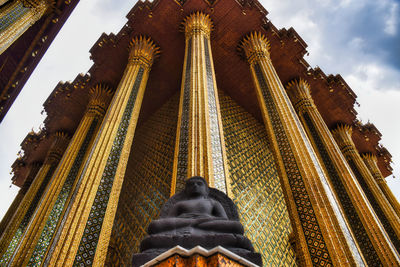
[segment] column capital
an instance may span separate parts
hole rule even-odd
[[[341,124],[337,126],[337,128],[332,131],[332,135],[333,135],[343,154],[346,155],[349,153],[357,153],[356,150],[354,143],[351,138],[352,134],[352,126],[345,124]]]
[[[198,34],[198,35],[202,34],[209,38],[211,32],[213,28],[213,24],[209,15],[202,12],[196,11],[198,12],[193,13],[185,18],[183,22],[184,29],[186,38],[188,39],[192,36]]]
[[[364,160],[367,160],[372,162],[377,163],[377,158],[374,154],[370,153],[365,153],[361,154],[361,155]]]
[[[307,81],[303,80],[305,79],[300,78],[299,80],[294,80],[289,82],[286,86],[286,91],[289,96],[290,97],[295,108],[299,114],[303,113],[307,108],[311,108],[315,106],[314,105],[311,95],[311,91],[310,86]]]
[[[256,62],[262,60],[260,59],[270,58],[270,44],[268,40],[265,36],[265,35],[260,32],[253,32],[248,35],[241,41],[239,45],[239,49],[243,50],[244,53],[250,65],[254,64]]]
[[[27,8],[30,8],[34,10],[39,9],[50,7],[54,7],[55,5],[55,1],[53,0],[20,0],[23,6]],[[38,12],[37,10],[36,12]]]
[[[382,175],[377,164],[378,162],[377,158],[374,154],[370,153],[362,153],[361,156],[364,162],[370,171],[372,175],[378,183],[386,183],[383,176]]]
[[[135,64],[143,66],[145,68],[150,69],[153,63],[154,59],[158,56],[160,52],[159,48],[150,37],[146,37],[141,35],[140,36],[136,36],[131,40],[129,45],[130,51],[129,57],[128,64]]]
[[[54,133],[53,137],[53,141],[49,151],[46,158],[45,163],[50,164],[56,163],[60,160],[63,155],[65,149],[68,145],[70,138],[70,137],[66,132],[58,131]]]
[[[90,115],[99,117],[103,117],[107,109],[107,105],[113,93],[109,86],[99,83],[89,89],[90,99],[88,104],[87,113]]]

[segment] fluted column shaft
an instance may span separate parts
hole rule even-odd
[[[185,181],[188,177],[197,176],[203,176],[208,182],[211,187],[214,187],[230,195],[230,183],[228,179],[223,133],[214,68],[211,50],[210,35],[212,28],[212,23],[209,16],[200,12],[192,14],[185,19],[183,24],[185,31],[185,55],[182,82],[178,124],[173,175],[173,184],[171,188],[171,195],[183,189]]]
[[[110,236],[125,171],[145,88],[152,63],[154,58],[158,53],[158,49],[149,38],[137,37],[132,42],[127,66],[99,131],[89,157],[80,176],[74,195],[63,222],[56,236],[56,242],[45,263],[54,266],[86,265],[101,266],[105,260]]]
[[[291,217],[297,241],[296,247],[300,263],[309,266],[322,262],[326,264],[330,263],[337,266],[346,266],[355,264],[364,265],[363,260],[346,224],[323,170],[315,154],[277,74],[272,64],[269,53],[269,43],[261,33],[252,33],[242,41],[241,46],[249,63],[260,107],[273,153],[274,154],[288,206],[289,213]],[[319,236],[318,241],[312,236]]]
[[[287,87],[287,92],[311,141],[313,146],[325,168],[327,174],[346,215],[347,221],[353,233],[367,264],[373,266],[383,264],[387,266],[399,264],[399,259],[397,253],[393,249],[378,218],[374,214],[373,210],[360,186],[342,154],[334,139],[313,101],[310,92],[310,88],[307,82],[302,80],[289,83]]]
[[[106,86],[98,85],[90,89],[91,98],[89,102],[88,107],[69,145],[57,170],[54,174],[49,188],[43,198],[39,207],[25,236],[24,241],[19,249],[20,253],[15,262],[15,266],[41,264],[48,249],[65,206],[83,164],[87,158],[87,154],[94,139],[96,133],[100,125],[112,93]]]
[[[31,26],[38,20],[40,19],[49,7],[48,1],[31,1],[17,0],[4,8],[4,10],[0,10],[0,55],[17,39]]]
[[[371,173],[359,154],[351,137],[352,133],[352,128],[348,125],[340,125],[332,132],[341,150],[358,181],[380,221],[398,253],[400,253],[400,220],[391,205],[385,197]]]
[[[386,197],[389,202],[392,206],[398,217],[400,218],[400,204],[388,186],[378,166],[378,164],[376,156],[372,154],[368,153],[362,155],[363,160],[367,167],[370,171],[372,175],[375,179],[378,185]]]
[[[0,264],[5,264],[15,259],[16,251],[25,232],[44,192],[62,156],[64,151],[68,144],[69,138],[67,134],[61,132],[57,132],[54,137],[54,140],[43,164],[32,183],[15,215],[6,230],[1,239],[1,255]]]
[[[9,208],[3,218],[0,224],[0,236],[2,236],[6,228],[19,207],[22,201],[32,182],[40,168],[41,164],[37,163],[32,163],[30,168],[29,173],[21,189],[19,190],[17,195]]]

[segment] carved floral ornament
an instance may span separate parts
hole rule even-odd
[[[269,58],[270,56],[270,44],[268,40],[265,36],[265,35],[260,32],[252,32],[243,39],[239,45],[239,50],[243,51],[248,61],[251,65],[260,60],[264,58]]]
[[[182,24],[183,25],[185,34],[187,39],[194,35],[198,34],[198,35],[202,34],[209,38],[210,34],[213,29],[213,24],[211,19],[209,15],[202,12],[196,11],[198,12],[193,13],[185,18]]]
[[[150,37],[140,35],[131,39],[129,47],[130,47],[129,64],[139,64],[146,68],[150,68],[155,58],[159,56],[160,52],[159,48]]]

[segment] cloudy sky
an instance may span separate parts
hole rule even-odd
[[[396,0],[295,0],[260,0],[269,13],[269,18],[277,28],[293,27],[308,44],[309,55],[307,59],[311,66],[319,66],[327,74],[341,74],[356,94],[361,105],[357,110],[362,121],[374,123],[383,135],[382,143],[393,156],[394,179],[391,175],[386,180],[399,200],[400,198],[400,121],[398,117],[400,113],[400,5]],[[10,167],[16,158],[21,142],[30,130],[38,130],[46,116],[40,114],[43,109],[42,105],[59,81],[71,81],[80,73],[85,73],[90,67],[89,50],[102,33],[118,32],[126,21],[125,16],[137,1],[121,0],[96,0],[86,1],[82,0],[78,5],[60,32],[34,72],[0,126],[0,195],[2,196],[0,206],[0,218],[3,216],[18,191],[17,187],[11,185]]]

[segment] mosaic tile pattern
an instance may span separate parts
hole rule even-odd
[[[223,160],[221,139],[219,126],[218,119],[218,113],[216,101],[215,91],[213,79],[213,70],[211,66],[211,61],[208,42],[208,38],[204,37],[205,56],[206,68],[207,82],[208,104],[209,113],[210,131],[211,138],[212,158],[214,178],[215,184],[215,188],[221,191],[226,193],[226,180]]]
[[[262,254],[264,266],[296,266],[295,255],[288,241],[291,230],[290,221],[273,156],[268,147],[268,139],[264,126],[237,104],[228,96],[220,92],[219,96],[229,171],[232,182],[231,186],[234,196],[233,200],[238,207],[241,220],[245,228],[245,234],[252,241],[256,251]]]
[[[361,173],[352,159],[348,159],[348,161],[349,165],[357,179],[357,180],[361,186],[366,196],[382,224],[394,246],[399,253],[400,253],[400,241],[397,237],[395,232],[386,216],[384,212],[375,198],[371,190],[370,189]]]
[[[46,252],[54,235],[55,231],[64,209],[65,203],[66,203],[76,179],[80,168],[82,164],[90,143],[95,132],[96,128],[98,124],[98,119],[93,119],[85,138],[81,145],[81,146],[74,161],[66,179],[55,203],[47,220],[37,244],[29,261],[29,265],[40,265],[42,262]]]
[[[265,79],[262,73],[261,68],[258,64],[254,64],[254,69],[261,88],[262,95],[272,124],[279,147],[283,162],[292,192],[303,230],[311,257],[314,266],[332,266],[332,262],[323,237],[309,197],[299,170],[288,139],[284,130],[282,122],[277,111]]]
[[[126,173],[119,201],[106,262],[105,266],[131,266],[132,254],[139,252],[139,246],[141,241],[145,236],[147,227],[151,220],[157,217],[160,209],[164,202],[169,198],[172,174],[179,101],[179,94],[174,96],[137,129],[135,135]]]
[[[9,262],[15,251],[28,225],[45,190],[54,172],[57,167],[56,163],[52,164],[43,180],[32,201],[30,202],[29,207],[11,241],[6,251],[0,260],[0,265],[5,266]]]
[[[15,22],[20,18],[26,13],[29,11],[29,8],[24,7],[22,3],[20,1],[11,11],[0,18],[0,34]]]
[[[341,204],[349,224],[364,257],[368,265],[373,266],[380,266],[381,264],[379,257],[374,248],[363,225],[347,192],[335,167],[333,162],[328,153],[317,131],[315,126],[310,117],[306,112],[301,116],[303,116],[305,123],[309,130],[319,153],[330,177],[330,181],[334,187],[337,196]]]
[[[99,187],[95,197],[83,235],[74,262],[74,266],[83,266],[92,265],[102,225],[105,214],[115,175],[124,143],[139,88],[143,77],[144,69],[140,67],[126,106],[111,149],[109,157],[107,161]]]
[[[177,171],[176,192],[183,190],[185,185],[185,181],[187,177],[188,156],[189,134],[189,130],[190,96],[190,77],[192,45],[192,39],[189,39],[188,42],[186,62],[185,75],[182,111],[180,127],[179,150]]]

